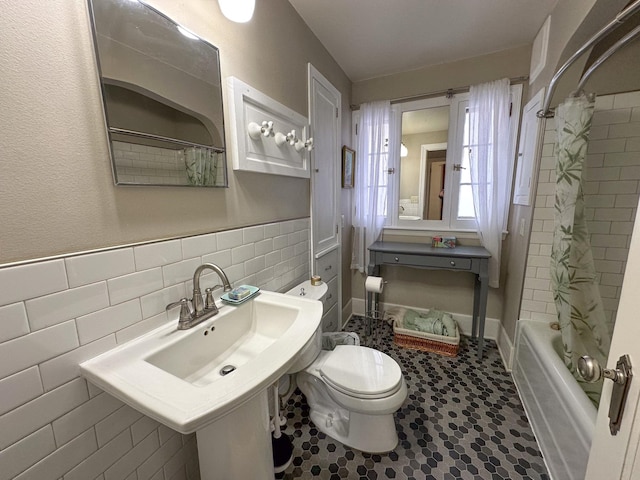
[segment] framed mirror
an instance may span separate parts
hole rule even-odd
[[[215,187],[228,187],[227,177],[220,66],[218,49],[177,24],[157,10],[137,0],[88,0],[100,80],[115,183],[119,185],[156,185]]]
[[[401,143],[398,220],[442,220],[446,169],[446,160],[449,124],[449,105],[404,111],[401,118],[402,145]]]

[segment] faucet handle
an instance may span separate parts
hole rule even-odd
[[[181,322],[190,321],[192,314],[188,298],[182,298],[181,300],[168,304],[165,309],[167,311],[178,306],[181,306],[179,320]]]
[[[214,300],[212,292],[213,292],[213,288],[218,288],[222,286],[215,286],[217,287],[210,288],[206,288],[205,291],[206,300],[205,301],[205,309],[207,310],[211,310],[216,309],[217,311],[217,307]]]

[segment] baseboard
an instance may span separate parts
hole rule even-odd
[[[449,312],[458,324],[461,333],[465,335],[471,335],[472,331],[472,315],[462,314],[453,312]],[[487,317],[485,323],[485,338],[496,340],[498,339],[499,331],[501,325],[499,320],[497,319]],[[365,311],[365,303],[364,299],[353,298],[352,301],[354,315],[364,315]],[[382,310],[386,310],[392,307],[400,307],[413,309],[419,312],[425,310],[417,307],[380,302]]]
[[[366,306],[365,304],[365,300],[364,299],[356,298],[352,298],[351,300],[352,310],[352,314],[355,315],[364,315]]]
[[[347,303],[342,309],[341,323],[340,330],[342,330],[346,324],[347,324],[351,317],[353,313],[353,303],[351,298]]]
[[[498,339],[496,341],[498,350],[502,359],[505,368],[507,372],[512,372],[512,364],[515,352],[515,347],[512,341],[508,335],[502,324],[500,324],[499,333]]]

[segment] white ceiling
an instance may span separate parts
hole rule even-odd
[[[557,4],[558,0],[288,0],[353,82],[432,65],[460,60],[532,43],[543,22]]]

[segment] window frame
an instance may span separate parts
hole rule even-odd
[[[445,195],[443,201],[443,220],[402,220],[398,219],[400,171],[401,167],[399,145],[398,152],[388,152],[388,167],[393,170],[387,185],[387,216],[384,229],[388,231],[398,230],[399,235],[403,231],[451,232],[476,234],[477,230],[474,219],[464,218],[457,218],[459,193],[460,179],[460,172],[453,169],[454,163],[461,163],[462,155],[465,112],[468,106],[469,93],[458,93],[451,98],[444,96],[393,104],[392,107],[395,127],[398,138],[401,139],[402,119],[403,112],[449,105],[450,109],[446,161],[445,192],[452,192]],[[521,84],[511,85],[511,99],[510,144],[509,153],[511,160],[509,164],[509,202],[512,203],[513,176],[515,172],[516,161],[517,139],[520,121],[522,94],[523,88]],[[352,126],[353,142],[357,145],[357,136],[359,112],[353,112]],[[507,223],[502,227],[506,234]]]

